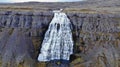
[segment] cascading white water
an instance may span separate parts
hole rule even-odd
[[[72,38],[71,25],[70,20],[68,19],[66,14],[61,12],[55,12],[54,17],[51,22],[47,31],[45,34],[44,41],[43,39],[42,47],[40,52],[41,52],[38,57],[38,61],[44,61],[57,60],[61,59],[65,60],[69,60],[70,55],[73,53],[73,42]]]

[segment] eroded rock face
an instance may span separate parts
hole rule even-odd
[[[97,14],[89,15],[80,14],[76,14],[71,17],[70,18],[73,23],[74,28],[73,29],[73,33],[75,44],[76,44],[74,52],[78,54],[80,54],[81,58],[82,58],[82,62],[76,63],[78,64],[74,66],[77,67],[79,65],[85,67],[119,67],[119,60],[120,56],[119,49],[120,48],[119,41],[119,31],[120,33],[119,25],[120,21],[118,20],[119,16],[109,15],[101,15]]]
[[[75,67],[119,67],[120,65],[120,15],[110,14],[83,14],[79,13],[77,14],[71,13],[69,13],[67,14],[72,24],[72,29],[74,44],[74,53],[71,57],[71,61],[70,66]],[[41,63],[37,62],[37,58],[40,50],[42,41],[43,41],[44,35],[47,29],[49,24],[53,17],[53,13],[44,13],[34,12],[36,13],[28,12],[14,12],[8,11],[6,12],[0,12],[0,65],[3,67],[44,67],[48,65],[53,65],[48,63],[49,64]],[[2,61],[2,65],[1,63]]]
[[[33,67],[33,66],[35,62],[34,54],[35,52],[34,53],[34,48],[31,37],[30,37],[25,33],[26,29],[16,29],[12,28],[12,29],[3,30],[6,32],[4,32],[0,35],[4,37],[1,38],[1,45],[2,45],[1,49],[1,53],[2,57],[1,55],[2,59],[1,57],[2,61],[2,67],[15,67],[23,65],[21,66],[26,67]]]

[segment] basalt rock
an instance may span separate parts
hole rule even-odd
[[[74,45],[74,53],[70,58],[70,66],[73,67],[120,67],[120,15],[114,14],[95,14],[75,13],[67,13],[68,16],[72,24],[72,30]],[[48,65],[60,65],[58,64],[51,64],[51,62],[49,63],[41,63],[37,61],[37,56],[38,58],[39,51],[41,48],[41,44],[43,40],[44,36],[45,33],[48,28],[49,24],[53,17],[53,13],[51,12],[21,12],[8,11],[4,12],[0,12],[0,67],[44,67]]]

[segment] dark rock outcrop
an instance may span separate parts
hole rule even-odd
[[[70,66],[73,67],[119,67],[120,65],[120,40],[120,15],[112,14],[94,14],[76,13],[67,13],[68,16],[72,24],[72,29],[74,44],[74,54],[70,57],[72,58]],[[16,12],[8,11],[6,12],[0,12],[0,65],[3,67],[43,67],[47,65],[48,64],[37,62],[37,58],[41,45],[41,43],[44,37],[45,32],[53,16],[53,13],[49,12]],[[2,66],[1,64],[2,61]]]

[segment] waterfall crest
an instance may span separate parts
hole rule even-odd
[[[61,59],[65,60],[69,60],[70,55],[73,53],[73,42],[72,38],[71,25],[70,20],[68,19],[66,14],[62,12],[56,12],[55,11],[54,16],[50,24],[49,23],[49,27],[46,33],[45,32],[45,36],[44,39],[42,43],[42,47],[40,51],[41,52],[38,57],[38,61],[47,61],[54,60],[59,59],[57,60]]]

